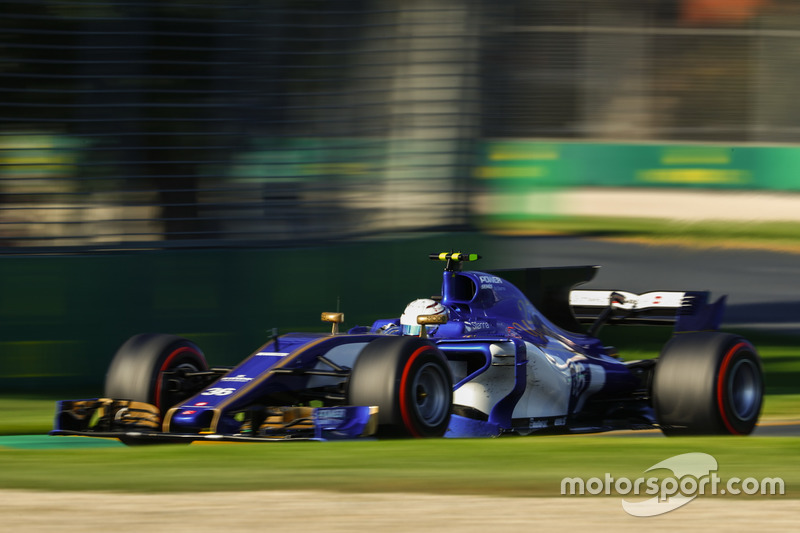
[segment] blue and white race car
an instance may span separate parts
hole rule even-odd
[[[742,337],[719,331],[725,298],[711,304],[708,293],[664,291],[641,294],[573,288],[595,276],[597,267],[536,268],[489,272],[462,270],[465,263],[479,259],[476,254],[444,253],[429,256],[445,263],[440,296],[412,301],[401,316],[339,333],[342,313],[322,313],[322,319],[332,323],[331,333],[292,333],[274,337],[234,368],[209,368],[201,350],[188,339],[162,334],[139,334],[121,345],[109,366],[103,398],[58,401],[54,434],[115,437],[127,443],[208,440],[259,441],[356,438],[365,436],[456,437],[489,437],[512,434],[587,432],[637,428],[661,428],[665,434],[750,434],[758,420],[764,389],[761,363],[755,348]],[[657,359],[626,361],[597,337],[600,328],[607,323],[674,324],[674,333]]]

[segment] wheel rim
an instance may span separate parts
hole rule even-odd
[[[185,354],[191,354],[196,357],[201,357],[196,351],[188,347],[181,347],[169,355],[164,362],[161,367],[156,378],[154,397],[155,405],[163,411],[165,407],[164,401],[172,392],[168,390],[162,390],[162,375],[166,372],[175,372],[179,370],[177,379],[179,382],[179,389],[182,389],[185,381],[182,376],[188,372],[195,372],[199,371],[199,367],[192,360],[186,360],[176,363]]]
[[[184,374],[198,372],[199,368],[194,364],[187,362],[185,362],[172,368],[168,369],[168,371],[177,373],[173,379],[179,383],[179,388],[183,391],[183,385],[187,380]]]
[[[449,413],[448,399],[450,392],[446,378],[439,366],[432,363],[425,363],[420,369],[412,381],[413,407],[420,420],[427,426],[436,426],[442,423]]]
[[[728,395],[733,412],[736,417],[741,420],[747,420],[756,415],[760,405],[761,393],[761,384],[758,369],[753,361],[749,359],[741,359],[734,364],[730,371],[730,378],[728,382]]]

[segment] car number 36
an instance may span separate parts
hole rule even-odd
[[[236,388],[226,388],[214,387],[205,391],[200,395],[207,396],[226,396],[232,394]]]

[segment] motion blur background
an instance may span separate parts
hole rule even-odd
[[[5,0],[0,8],[0,384],[7,389],[97,385],[115,348],[129,336],[149,329],[182,334],[200,343],[215,364],[236,362],[259,345],[274,326],[282,330],[314,326],[321,311],[341,307],[350,325],[400,310],[407,299],[437,290],[440,267],[419,268],[429,251],[483,244],[485,226],[508,220],[527,221],[569,213],[569,199],[558,191],[593,189],[793,191],[800,188],[800,107],[796,95],[800,80],[800,4],[791,0],[360,0],[133,0],[129,1]]]

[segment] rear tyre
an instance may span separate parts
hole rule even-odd
[[[758,419],[763,399],[763,374],[760,359],[754,347],[747,341],[739,336],[718,332],[699,332],[675,335],[664,347],[656,365],[653,386],[653,400],[657,420],[666,435],[745,435],[752,432]]]
[[[170,407],[198,392],[195,382],[187,377],[186,373],[208,370],[208,365],[203,354],[195,344],[183,338],[172,335],[158,334],[140,334],[131,338],[120,347],[113,358],[106,375],[105,386],[105,396],[114,399],[126,399],[148,403],[156,406],[163,416]],[[165,373],[170,373],[169,380],[165,380]]]
[[[388,336],[371,341],[363,350],[354,364],[348,384],[347,400],[350,405],[378,406],[378,434],[382,436],[439,437],[444,435],[449,424],[452,405],[452,378],[448,363],[442,352],[431,343],[417,337],[400,337]]]

